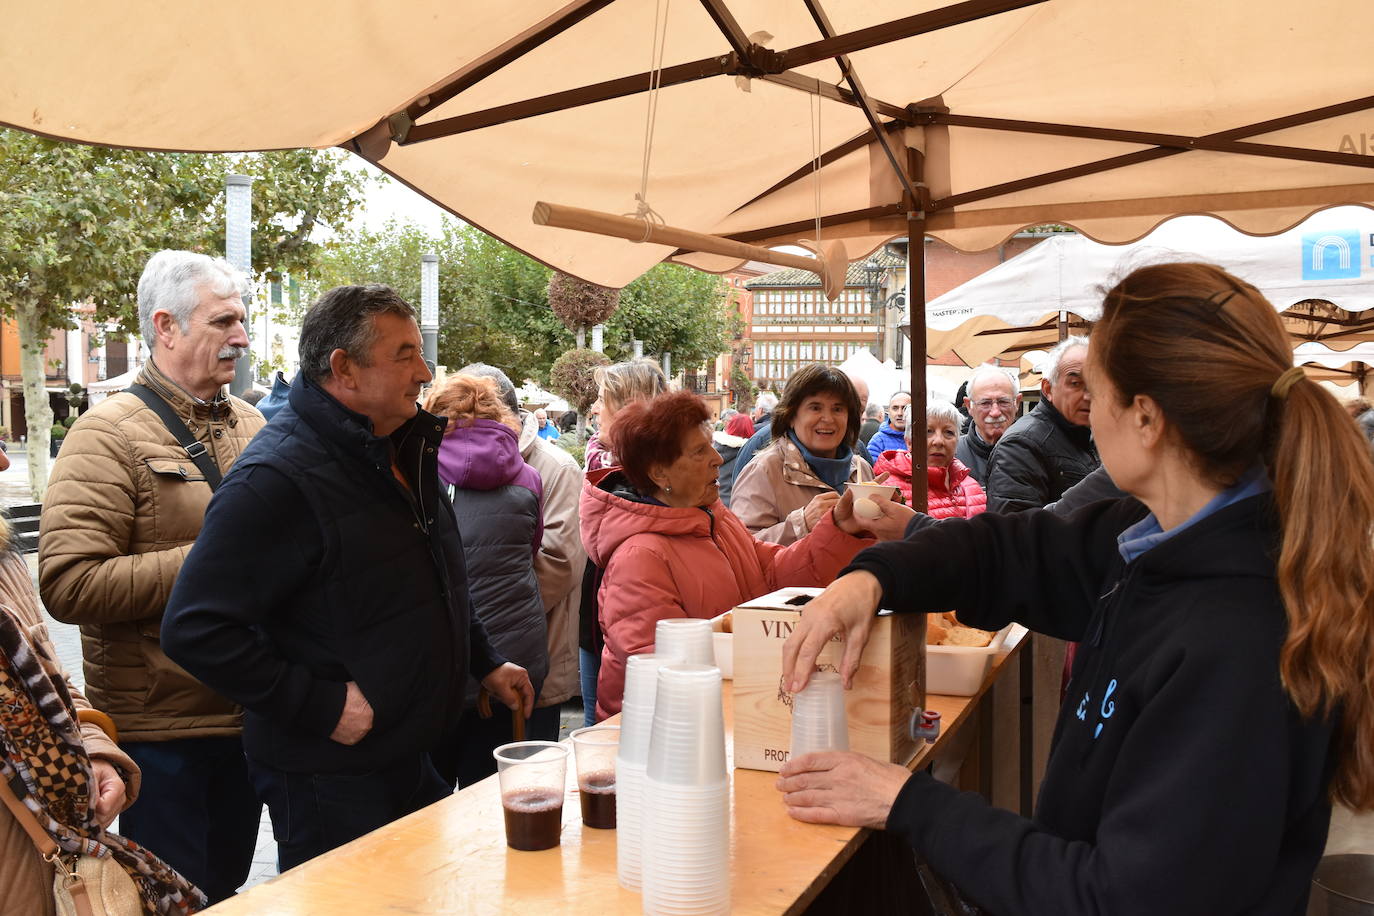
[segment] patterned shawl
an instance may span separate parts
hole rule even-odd
[[[0,776],[64,852],[111,858],[131,876],[148,913],[169,916],[192,913],[207,906],[205,895],[148,850],[99,826],[91,802],[93,779],[91,762],[83,744],[71,697],[62,678],[53,676],[34,653],[16,619],[0,611]]]

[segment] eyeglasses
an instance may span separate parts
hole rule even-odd
[[[983,412],[989,411],[995,406],[999,407],[1003,412],[1009,412],[1013,406],[1013,400],[1009,398],[1001,398],[999,399],[985,399],[974,402],[974,407]]]

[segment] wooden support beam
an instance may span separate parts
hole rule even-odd
[[[744,75],[752,78],[783,74],[792,69],[830,57],[858,51],[1040,3],[1047,0],[969,0],[951,6],[814,42],[779,53],[751,44],[746,55],[735,52],[663,68],[658,85],[666,87],[718,75]],[[648,91],[653,73],[645,72],[503,105],[425,124],[413,124],[413,116],[399,112],[395,140],[402,144],[415,143]]]
[[[702,5],[720,30],[735,53],[742,58],[748,57],[750,41],[723,0],[701,0]]]
[[[442,85],[407,107],[406,113],[412,121],[430,111],[496,72],[610,4],[614,0],[575,0],[563,8],[484,55],[471,62]]]
[[[844,287],[847,264],[842,245],[834,247],[823,257],[806,257],[751,245],[721,237],[663,225],[636,218],[542,202],[536,202],[532,216],[533,222],[537,225],[581,231],[628,240],[633,242],[663,245],[739,259],[743,261],[753,260],[812,272],[819,275],[828,298],[833,301]]]
[[[899,162],[895,151],[869,100],[861,82],[847,54],[838,54],[835,59],[858,105],[869,124],[871,134],[880,146],[905,194],[912,200],[919,201],[923,198],[917,191],[906,171],[907,163]],[[803,0],[817,27],[825,38],[830,39],[835,36],[835,32],[819,0]]]
[[[1188,152],[1184,149],[1157,147],[998,184],[932,201],[929,206],[931,210],[949,210],[962,205],[1089,175],[1122,168]],[[1202,140],[1236,140],[1265,134],[1374,108],[1374,96],[1368,96],[1206,135]]]

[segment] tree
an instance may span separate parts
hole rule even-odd
[[[548,301],[553,312],[565,326],[576,334],[578,348],[585,346],[585,329],[602,324],[613,315],[619,305],[621,291],[587,282],[557,270],[548,281]]]
[[[604,354],[588,349],[573,349],[559,357],[554,363],[549,373],[551,390],[567,400],[578,413],[578,438],[582,439],[585,427],[585,419],[590,408],[600,394],[595,379],[595,369],[611,364]]]
[[[344,283],[382,282],[395,287],[407,301],[418,303],[421,254],[428,251],[439,255],[439,362],[452,368],[479,361],[500,367],[515,381],[530,378],[548,384],[550,367],[559,356],[574,346],[574,334],[558,317],[549,302],[550,269],[475,228],[449,222],[441,237],[428,236],[417,227],[391,225],[379,232],[358,232],[342,235],[330,247],[310,279],[316,290]],[[647,352],[673,351],[680,366],[691,368],[727,351],[734,329],[722,279],[682,266],[658,265],[619,292],[620,306],[606,324],[605,351],[614,361],[631,357],[634,339],[643,339]]]
[[[390,224],[379,232],[360,231],[342,236],[332,244],[309,280],[316,292],[341,284],[386,283],[409,302],[419,305],[421,254],[434,252],[439,258],[439,363],[453,368],[480,361],[502,368],[516,382],[528,377],[546,382],[549,365],[573,340],[547,305],[548,269],[474,228],[447,221],[442,237],[435,238],[414,225]]]
[[[231,171],[260,177],[254,196],[253,263],[277,271],[303,272],[319,252],[310,232],[317,223],[340,224],[351,215],[365,179],[343,168],[340,153],[289,151],[235,156],[153,153],[60,143],[13,130],[0,130],[0,312],[16,321],[19,332],[28,439],[29,479],[34,498],[40,501],[46,487],[48,444],[52,415],[45,389],[42,353],[53,330],[71,326],[73,303],[87,304],[96,323],[116,322],[125,333],[137,329],[136,284],[147,257],[162,248],[183,248],[217,254],[223,251],[223,179]]]
[[[727,351],[734,332],[734,317],[727,306],[726,285],[722,278],[680,265],[659,264],[630,284],[622,292],[621,307],[609,321],[606,330],[606,350],[616,358],[625,359],[632,354],[632,339],[643,340],[646,353],[672,352],[675,356],[675,364],[683,369],[696,368]]]

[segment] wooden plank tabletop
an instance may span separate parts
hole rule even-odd
[[[506,846],[498,783],[494,775],[450,797],[302,865],[211,909],[216,916],[292,914],[467,913],[518,913],[542,916],[555,913],[640,914],[640,894],[620,888],[616,876],[616,831],[583,828],[574,775],[571,771],[564,804],[561,846],[540,852],[514,851]],[[804,824],[789,818],[774,787],[775,773],[732,769],[731,825],[732,913],[772,915],[802,912],[865,840],[869,832],[852,828]],[[998,663],[976,697],[930,696],[929,706],[943,715],[941,739],[918,753],[911,767],[920,766],[969,721],[978,701],[1005,667]],[[730,741],[730,691],[724,691],[728,755]]]

